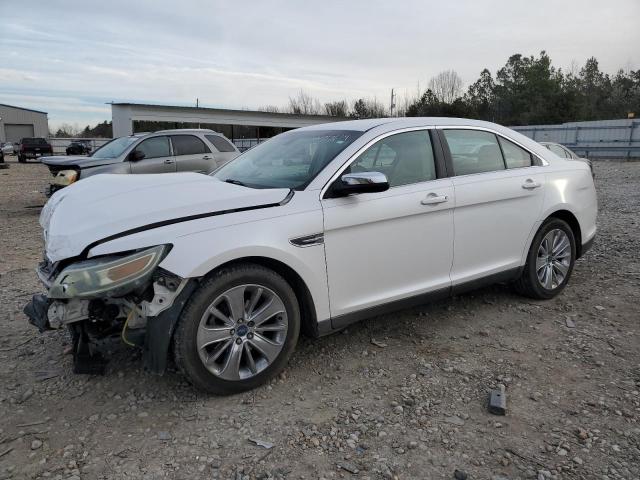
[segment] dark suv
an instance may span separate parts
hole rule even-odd
[[[89,155],[92,149],[89,140],[73,140],[66,148],[66,155]]]
[[[36,158],[40,156],[49,156],[53,154],[53,150],[51,144],[48,143],[45,138],[40,138],[36,137],[34,138],[25,138],[21,139],[18,154],[18,161],[22,163],[26,162],[30,158]]]

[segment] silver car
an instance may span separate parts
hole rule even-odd
[[[46,193],[50,196],[56,191],[77,181],[98,174],[108,173],[115,174],[147,174],[181,172],[195,172],[208,174],[239,155],[238,148],[221,134],[207,129],[179,129],[161,131],[150,133],[141,133],[113,139],[88,156],[60,156],[42,157],[41,162],[47,166],[54,177]]]

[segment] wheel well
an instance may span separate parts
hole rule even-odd
[[[548,218],[557,218],[562,220],[566,222],[571,228],[575,238],[576,242],[576,258],[580,258],[582,254],[582,242],[581,231],[579,223],[576,217],[570,212],[566,210],[559,210],[550,215]]]
[[[301,329],[304,334],[314,338],[319,336],[316,312],[312,296],[306,284],[296,271],[287,265],[277,260],[266,257],[254,256],[256,257],[246,257],[230,261],[215,268],[210,274],[214,271],[233,265],[244,263],[251,263],[263,266],[274,271],[283,277],[289,284],[294,291],[299,304],[301,316]]]

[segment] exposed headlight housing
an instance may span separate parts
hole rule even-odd
[[[67,186],[75,182],[78,178],[78,172],[75,170],[61,170],[55,176],[52,183],[59,186]]]
[[[112,255],[83,261],[70,265],[59,274],[50,287],[48,294],[49,298],[89,298],[99,296],[121,296],[142,285],[148,278],[163,258],[168,249],[168,245],[161,245],[122,256],[116,256]]]

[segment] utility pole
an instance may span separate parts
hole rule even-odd
[[[200,99],[196,98],[196,108],[200,107],[199,106],[199,100]]]
[[[395,101],[396,93],[395,95],[394,90],[392,87],[391,91],[390,108],[390,116],[393,117],[394,115],[394,110],[396,106]]]

